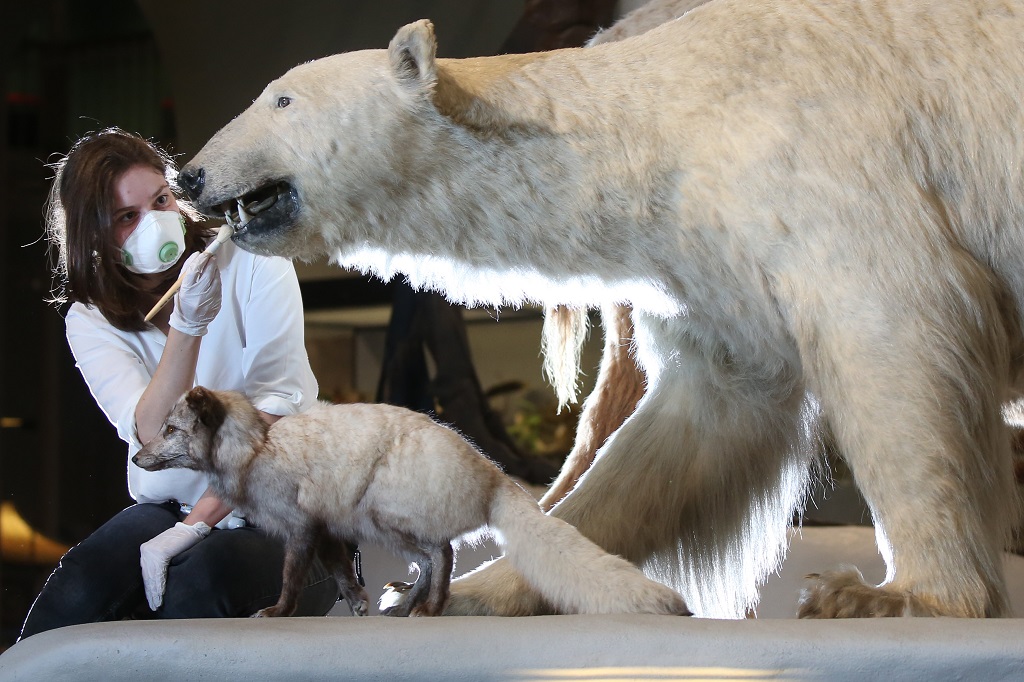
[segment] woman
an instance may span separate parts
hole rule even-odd
[[[176,400],[194,385],[244,392],[253,400],[268,423],[316,404],[317,387],[303,344],[302,304],[294,269],[287,260],[251,255],[226,242],[214,257],[202,252],[212,233],[186,220],[197,216],[174,195],[176,171],[170,157],[146,140],[113,128],[81,139],[57,165],[47,213],[49,239],[58,252],[58,275],[65,285],[60,300],[72,302],[66,318],[67,337],[78,366],[99,405],[128,446],[128,486],[136,504],[122,511],[65,555],[28,612],[21,638],[63,625],[129,618],[243,617],[276,602],[281,589],[283,546],[236,516],[207,488],[204,474],[181,469],[150,473],[135,466],[129,459],[156,433]],[[339,597],[337,584],[318,562],[304,591],[297,615],[324,615]],[[143,318],[181,273],[185,278],[180,290],[149,324]]]

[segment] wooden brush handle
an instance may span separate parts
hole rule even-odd
[[[181,287],[185,276],[183,272],[171,286],[167,291],[157,302],[145,317],[144,319],[147,323],[159,312]],[[215,239],[207,247],[204,252],[211,254],[215,253],[222,243],[228,240],[232,235],[234,231],[232,227],[228,224],[221,226]]]

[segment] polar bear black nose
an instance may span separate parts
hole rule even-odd
[[[178,179],[179,184],[184,190],[188,197],[193,200],[197,199],[202,192],[205,182],[205,170],[202,168],[194,169],[186,166],[179,174]]]

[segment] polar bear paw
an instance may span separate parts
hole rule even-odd
[[[614,607],[609,611],[613,613],[619,612],[662,615],[691,616],[692,612],[688,608],[685,601],[677,592],[666,586],[650,580],[645,579],[646,584],[628,594],[624,603],[619,606],[623,608]]]
[[[935,607],[916,597],[908,591],[869,585],[858,569],[850,565],[835,570],[806,575],[810,582],[802,591],[798,608],[798,618],[855,618],[941,615]]]

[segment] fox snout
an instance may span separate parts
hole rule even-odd
[[[157,450],[152,449],[147,445],[132,457],[132,462],[138,466],[148,471],[158,471],[170,468],[175,468],[184,466],[188,459],[187,453],[162,452]]]

